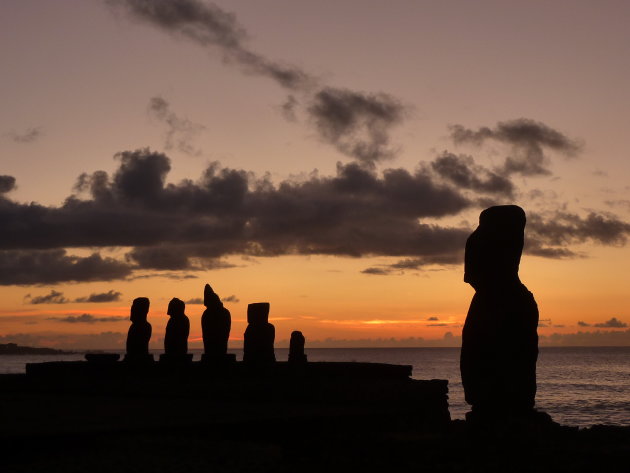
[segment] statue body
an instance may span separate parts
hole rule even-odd
[[[190,329],[190,323],[188,317],[184,314],[185,304],[179,299],[175,298],[170,301],[167,313],[171,317],[167,323],[164,342],[164,346],[165,354],[177,356],[188,354],[188,346],[187,342]]]
[[[304,351],[305,343],[305,338],[301,331],[294,331],[291,333],[290,342],[288,362],[293,363],[306,363],[307,357]]]
[[[129,328],[126,344],[126,355],[128,359],[137,359],[149,357],[149,343],[152,333],[152,327],[147,318],[150,303],[149,298],[141,297],[133,300],[130,316],[131,324]]]
[[[536,365],[538,353],[538,340],[537,329],[539,314],[536,302],[532,294],[520,281],[518,272],[524,239],[525,213],[519,206],[492,206],[481,213],[479,226],[470,236],[466,244],[465,269],[465,282],[469,283],[476,291],[471,303],[463,330],[460,366],[466,401],[471,405],[473,411],[495,417],[530,412],[534,408],[536,389]]]
[[[269,303],[254,303],[248,305],[248,325],[244,334],[244,352],[243,361],[249,363],[272,363],[276,361],[274,351],[275,331],[275,327],[268,322],[269,308]]]
[[[207,283],[204,290],[204,304],[206,308],[201,318],[202,332],[204,347],[204,352],[206,356],[219,359],[226,356],[229,336],[231,328],[231,315],[228,309],[225,308],[218,295],[212,289]]]

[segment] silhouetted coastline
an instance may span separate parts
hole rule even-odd
[[[76,354],[79,352],[61,350],[57,349],[42,347],[35,347],[21,346],[14,343],[9,343],[5,344],[0,344],[0,355],[67,355]]]

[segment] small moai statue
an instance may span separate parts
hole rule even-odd
[[[204,354],[201,358],[205,361],[227,361],[227,354],[228,340],[231,327],[231,315],[228,309],[225,308],[220,298],[213,290],[209,284],[206,284],[204,290],[204,304],[206,308],[201,318],[202,332],[204,347]]]
[[[268,322],[270,304],[265,302],[263,303],[253,303],[248,305],[248,311],[247,315],[248,325],[244,334],[244,354],[243,361],[247,363],[260,364],[272,363],[276,361],[274,351],[275,329],[273,325]]]
[[[305,353],[304,354],[305,338],[301,331],[292,331],[290,339],[290,344],[288,362],[294,364],[302,364],[307,362],[307,357]]]
[[[149,343],[152,333],[152,326],[147,320],[150,303],[149,299],[145,297],[134,298],[130,311],[130,315],[131,325],[129,329],[126,344],[126,352],[125,361],[134,362],[142,362],[153,361],[153,357],[149,352]]]
[[[167,313],[171,317],[167,323],[164,344],[165,353],[159,359],[166,361],[187,360],[192,358],[192,355],[188,355],[188,339],[190,327],[190,323],[188,318],[185,314],[185,303],[177,298],[173,298],[169,303]]]

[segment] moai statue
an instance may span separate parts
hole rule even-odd
[[[536,389],[536,365],[538,353],[538,340],[537,329],[539,314],[536,302],[532,294],[521,282],[518,275],[520,260],[524,242],[525,213],[520,207],[512,205],[489,207],[481,213],[478,227],[469,237],[466,244],[464,281],[470,284],[475,290],[463,329],[460,367],[466,400],[472,407],[472,412],[466,416],[471,420],[480,419],[496,421],[535,413],[534,408]]]
[[[307,357],[305,353],[304,353],[305,339],[301,331],[292,331],[290,341],[289,355],[288,359],[289,363],[295,364],[306,363],[307,361]]]
[[[149,352],[149,343],[152,333],[152,326],[147,320],[150,303],[149,299],[145,297],[140,297],[133,300],[130,312],[131,325],[128,331],[128,335],[126,343],[126,352],[125,361],[134,362],[153,361],[153,357]]]
[[[201,318],[202,332],[204,347],[204,354],[202,359],[205,361],[226,361],[228,341],[231,327],[231,316],[229,310],[225,308],[219,297],[213,290],[209,284],[206,284],[204,290],[204,304],[206,308]]]
[[[244,334],[244,353],[243,362],[258,364],[272,363],[276,361],[274,351],[275,329],[273,325],[268,322],[270,303],[253,303],[248,305],[248,311],[247,315],[248,325]]]
[[[173,298],[169,303],[167,313],[171,317],[167,323],[164,343],[165,357],[160,359],[168,360],[183,359],[188,359],[188,339],[190,327],[190,323],[188,318],[185,314],[185,303],[177,298]]]

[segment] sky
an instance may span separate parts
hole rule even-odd
[[[292,330],[302,330],[310,346],[457,346],[473,289],[463,282],[463,248],[481,210],[495,204],[520,204],[528,218],[520,276],[537,300],[541,316],[539,331],[542,345],[630,345],[630,294],[626,269],[630,266],[630,194],[627,126],[630,107],[629,4],[624,1],[509,2],[342,0],[336,2],[161,0],[5,0],[0,7],[0,59],[2,66],[0,129],[0,342],[71,348],[122,348],[132,299],[143,296],[151,298],[152,348],[162,347],[168,300],[182,298],[191,321],[191,347],[200,347],[203,285],[209,282],[232,314],[231,346],[242,343],[248,303],[269,301],[278,344],[285,344]]]

